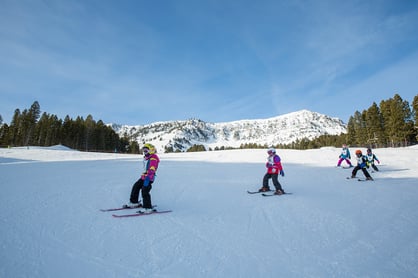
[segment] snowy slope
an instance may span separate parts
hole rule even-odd
[[[258,189],[264,172],[265,150],[240,150],[196,153],[161,154],[161,165],[152,193],[153,200],[159,209],[172,209],[173,213],[126,219],[116,219],[98,209],[118,206],[127,201],[132,184],[137,178],[142,166],[138,156],[87,153],[65,150],[31,148],[27,149],[0,149],[0,208],[2,212],[0,230],[0,277],[252,277],[417,277],[418,269],[418,148],[411,147],[398,149],[377,149],[376,153],[382,162],[381,172],[372,173],[375,182],[359,182],[345,179],[351,171],[334,167],[340,150],[333,148],[303,151],[280,150],[286,176],[280,179],[285,190],[294,194],[269,198],[245,193],[247,189]]]

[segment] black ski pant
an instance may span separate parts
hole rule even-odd
[[[132,188],[130,198],[130,202],[133,203],[138,203],[139,195],[139,191],[141,190],[142,195],[143,207],[146,208],[152,208],[151,197],[150,192],[152,188],[152,184],[153,182],[151,180],[148,186],[144,186],[144,182],[141,178],[137,181],[136,181]]]
[[[263,187],[265,188],[269,188],[269,179],[272,179],[273,184],[276,190],[280,190],[283,191],[282,187],[278,180],[278,174],[272,174],[266,173],[263,178]]]
[[[366,177],[366,178],[370,178],[371,177],[366,168],[361,168],[360,166],[356,166],[353,170],[352,173],[352,177],[355,177],[358,171],[359,170],[361,169]]]

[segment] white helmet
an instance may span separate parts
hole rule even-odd
[[[267,152],[269,155],[273,154],[277,153],[276,152],[275,148],[269,148],[267,151]]]

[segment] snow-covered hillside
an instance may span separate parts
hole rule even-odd
[[[153,202],[161,209],[172,209],[173,213],[124,219],[117,219],[98,209],[116,207],[128,201],[131,186],[140,174],[142,163],[138,155],[88,153],[59,148],[29,148],[0,149],[0,208],[2,213],[0,227],[0,277],[29,277],[34,278],[65,277],[209,277],[418,277],[418,147],[374,150],[381,162],[380,172],[372,173],[375,182],[359,182],[355,179],[347,180],[351,170],[335,167],[340,150],[333,148],[303,151],[279,150],[286,175],[280,180],[285,190],[294,194],[277,197],[265,197],[247,194],[246,190],[258,190],[264,172],[265,150],[241,150],[160,154],[161,162],[157,178],[152,191]]]
[[[268,119],[252,120],[243,120],[231,122],[219,123],[209,123],[195,119],[184,121],[159,122],[141,126],[112,125],[113,129],[121,136],[127,135],[141,144],[145,142],[150,142],[154,144],[161,153],[167,148],[171,148],[173,152],[177,150],[184,151],[195,144],[203,145],[208,149],[213,149],[223,147],[230,147],[237,148],[244,144],[252,143],[269,146],[280,144],[287,144],[303,138],[312,139],[326,134],[337,135],[346,132],[346,127],[343,122],[339,119],[306,110],[302,110],[297,112],[291,113]]]

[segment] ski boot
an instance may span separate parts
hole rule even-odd
[[[274,193],[274,195],[282,195],[286,193],[282,190],[276,190]]]
[[[123,205],[123,208],[139,208],[143,206],[139,203],[134,203],[130,202],[130,203]]]
[[[152,208],[142,208],[136,212],[138,213],[145,214],[149,214],[157,211],[156,209]]]

